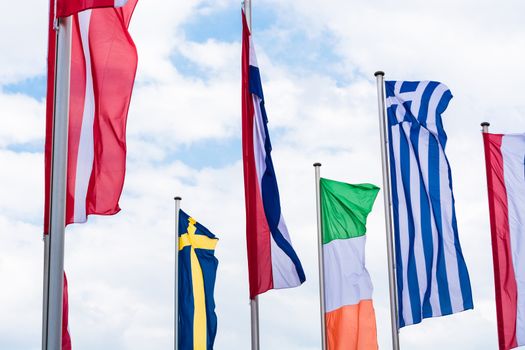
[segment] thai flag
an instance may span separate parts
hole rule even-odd
[[[443,127],[442,115],[453,95],[445,84],[433,81],[385,81],[386,102],[389,131],[390,165],[395,241],[396,271],[398,299],[399,327],[420,323],[425,318],[447,315],[473,308],[472,292],[467,268],[460,245],[452,186],[451,170],[445,151],[447,136]]]
[[[505,350],[525,345],[525,248],[523,244],[525,236],[525,134],[495,134],[483,133],[485,152],[489,203],[494,272],[494,276],[499,346],[499,350]]]
[[[293,248],[281,211],[279,195],[275,173],[271,157],[271,145],[267,126],[268,122],[264,106],[264,100],[259,70],[251,37],[244,13],[243,14],[242,70],[242,136],[246,213],[248,263],[250,288],[250,299],[270,289],[277,289],[295,287],[305,282],[305,275],[298,257]]]
[[[88,9],[72,16],[71,70],[70,85],[66,207],[66,224],[86,222],[89,214],[112,215],[120,211],[118,203],[124,182],[126,155],[126,121],[137,65],[137,52],[133,41],[127,30],[137,0],[130,0],[124,7]],[[50,24],[49,42],[45,157],[46,165],[46,193],[44,226],[44,232],[48,233],[53,109],[53,88],[55,61],[55,34]]]

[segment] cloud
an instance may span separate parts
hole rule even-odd
[[[283,212],[296,250],[306,270],[307,280],[303,287],[291,290],[272,291],[260,296],[261,343],[264,348],[319,349],[319,327],[315,203],[313,162],[322,161],[321,176],[354,183],[369,182],[382,186],[374,70],[385,69],[388,78],[441,80],[449,86],[455,96],[443,118],[449,138],[447,152],[452,167],[460,237],[473,287],[475,310],[431,320],[400,330],[403,349],[490,349],[496,346],[495,312],[491,266],[483,155],[479,123],[484,120],[493,121],[493,131],[525,130],[524,106],[521,90],[522,73],[518,68],[525,55],[522,3],[515,1],[495,6],[489,2],[373,2],[314,1],[288,2],[265,0],[255,4],[254,38],[261,70]],[[122,212],[113,217],[90,217],[88,224],[69,226],[66,241],[66,268],[70,284],[71,330],[75,349],[163,349],[172,347],[173,305],[173,195],[183,196],[182,207],[220,238],[216,253],[220,261],[216,291],[219,326],[216,349],[245,349],[249,347],[249,313],[245,237],[244,199],[240,142],[240,14],[230,1],[192,1],[176,2],[140,1],[130,28],[139,51],[139,68],[128,121],[128,169],[121,203]],[[41,226],[43,199],[43,162],[44,104],[28,94],[0,92],[0,183],[0,279],[6,282],[0,292],[0,309],[5,316],[0,322],[0,347],[12,349],[40,348],[42,260]],[[3,86],[44,74],[47,10],[35,3],[42,11],[27,11],[30,20],[14,21],[13,10],[0,11],[4,33],[14,29],[15,35],[1,37],[0,82]],[[380,347],[390,347],[389,313],[383,207],[381,193],[368,220],[367,264],[375,287],[374,295]],[[219,24],[216,31],[198,29],[215,16],[238,25],[228,32]],[[222,151],[232,153],[218,164],[211,158]],[[18,8],[19,13],[32,4],[25,3]]]

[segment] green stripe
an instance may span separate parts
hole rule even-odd
[[[320,180],[321,207],[323,238],[323,245],[337,239],[344,239],[362,236],[366,233],[366,219],[372,208],[374,202],[380,188],[371,184],[362,184],[354,185],[322,178]]]

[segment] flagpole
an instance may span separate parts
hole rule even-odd
[[[488,122],[482,122],[481,124],[482,128],[482,132],[484,133],[488,133],[489,131],[488,127],[489,129],[490,123]]]
[[[174,197],[175,203],[175,245],[174,276],[174,333],[174,349],[177,350],[178,348],[178,336],[179,306],[178,294],[179,288],[178,281],[179,283],[179,258],[179,217],[181,197],[177,196]]]
[[[378,70],[375,74],[377,84],[379,116],[381,147],[383,186],[385,217],[388,269],[390,305],[392,340],[392,350],[399,350],[399,343],[397,295],[394,253],[393,245],[391,203],[392,194],[391,194],[389,165],[387,128],[386,128],[385,105],[384,78],[384,72]]]
[[[44,292],[42,338],[42,349],[47,350],[54,350],[61,349],[62,343],[62,315],[64,263],[64,242],[65,220],[67,160],[68,126],[69,98],[71,46],[71,17],[58,19],[58,25],[54,93],[52,158],[49,237],[44,238],[45,253],[44,270]]]
[[[316,162],[313,165],[315,169],[315,178],[316,198],[317,220],[318,246],[318,256],[319,278],[320,311],[321,327],[321,341],[322,345],[321,349],[326,350],[327,346],[326,337],[326,329],[325,318],[326,310],[325,306],[324,269],[324,260],[323,251],[321,207],[320,188],[320,171],[321,163]]]
[[[259,333],[259,309],[258,296],[256,296],[252,299],[250,299],[251,328],[251,350],[259,350],[260,346]],[[252,21],[251,0],[243,0],[242,4],[248,27],[251,33],[252,31]]]

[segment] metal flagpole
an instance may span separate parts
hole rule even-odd
[[[377,83],[378,101],[381,147],[383,186],[385,216],[387,251],[388,264],[389,286],[391,320],[392,342],[392,349],[399,350],[399,344],[397,294],[395,268],[396,270],[394,255],[392,233],[391,194],[389,165],[388,148],[388,141],[386,125],[385,108],[384,74],[381,70],[375,73]]]
[[[46,349],[47,339],[47,334],[48,304],[49,280],[49,235],[45,233],[43,238],[44,244],[44,259],[43,282],[43,301],[42,324],[42,349]]]
[[[259,350],[259,313],[258,300],[258,296],[255,296],[255,298],[250,300],[251,320],[251,349],[254,350]]]
[[[319,277],[319,284],[320,306],[321,328],[321,332],[322,350],[327,349],[326,334],[325,314],[326,312],[325,306],[324,283],[324,262],[323,251],[321,207],[320,190],[320,171],[321,163],[314,163],[315,173],[316,200],[317,218],[318,247],[318,255]]]
[[[65,220],[66,186],[68,130],[69,96],[70,74],[71,38],[71,17],[58,19],[58,26],[54,92],[54,100],[51,184],[49,236],[44,239],[45,250],[44,273],[44,292],[42,349],[47,350],[54,350],[61,349],[62,339],[62,315],[64,263],[64,242]]]
[[[251,350],[259,350],[260,345],[259,336],[259,309],[258,296],[255,296],[254,299],[250,299],[251,324]],[[252,32],[251,0],[244,0],[242,4],[243,4],[243,8],[246,18],[249,30]]]
[[[174,321],[174,349],[177,350],[178,348],[178,339],[179,303],[178,296],[179,292],[179,284],[178,286],[179,278],[179,263],[178,259],[179,255],[179,216],[181,197],[178,196],[174,197],[175,203],[175,246],[174,277]]]
[[[482,128],[482,132],[484,133],[488,133],[489,131],[488,127],[489,129],[490,123],[488,122],[482,122],[481,124]]]

